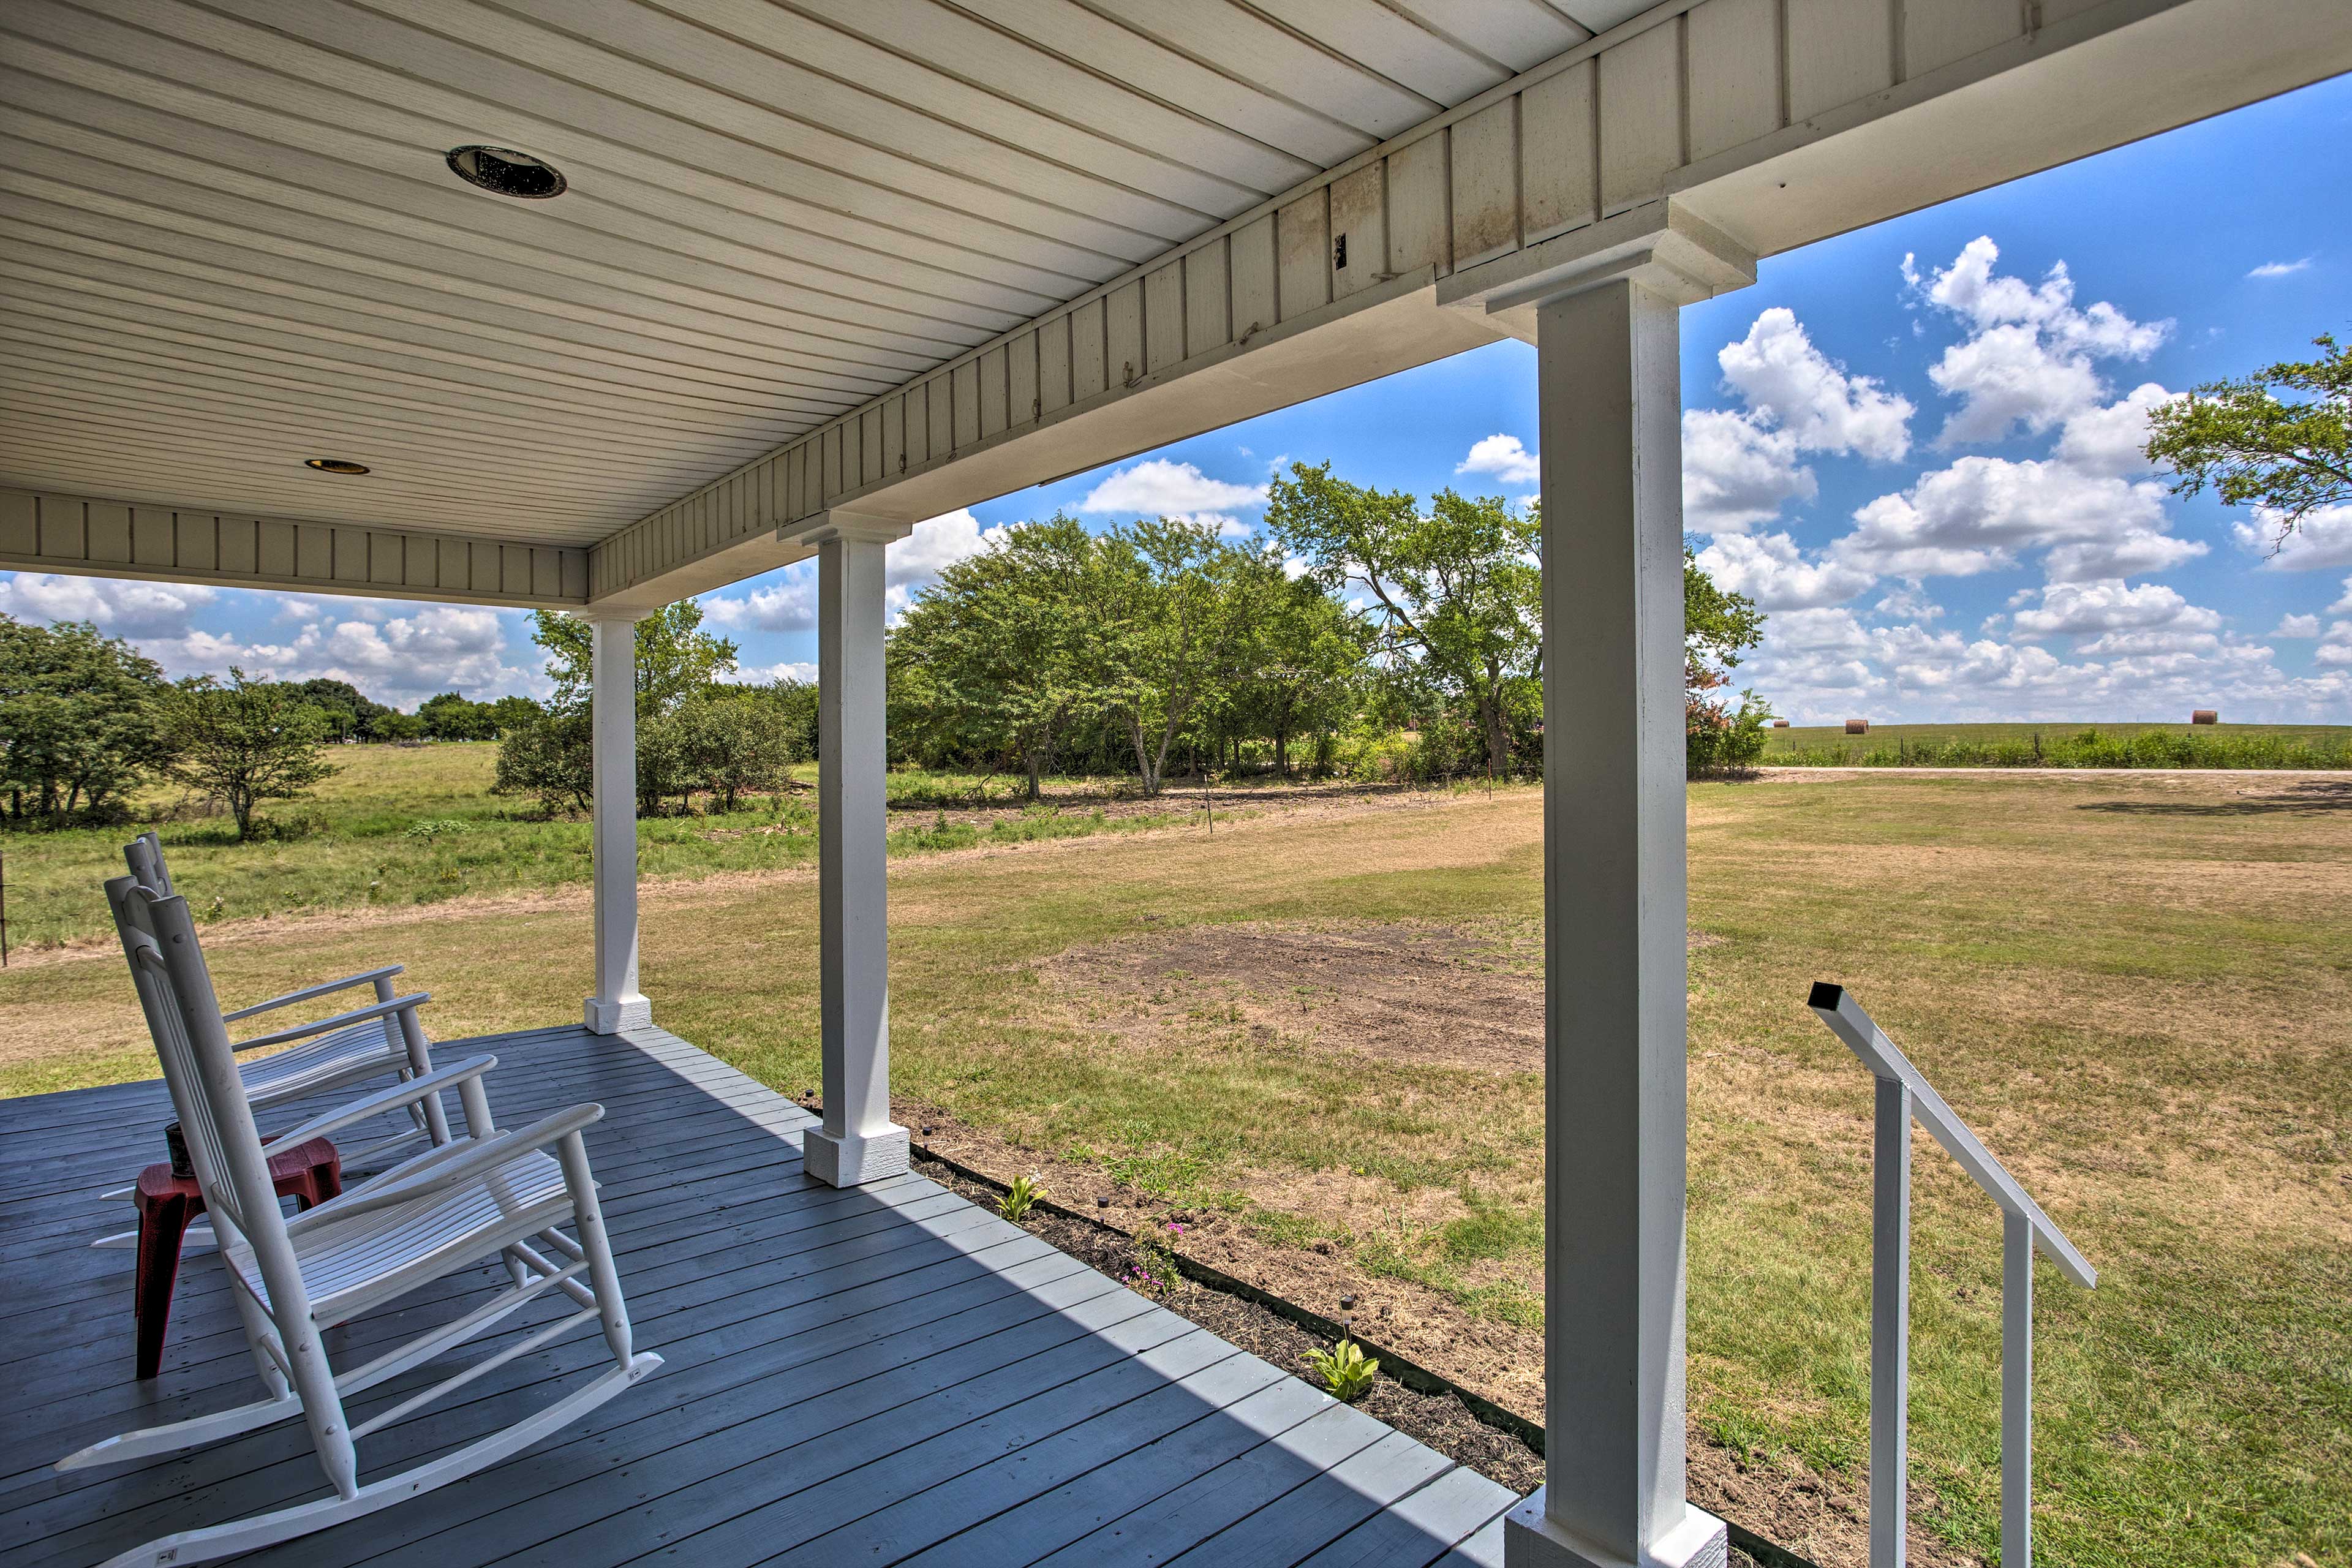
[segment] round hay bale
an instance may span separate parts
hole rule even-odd
[[[1783,718],[1772,720],[1772,728],[1788,728],[1791,726],[1791,721],[1788,719]]]
[[[1851,735],[1860,735],[1868,733],[1871,722],[1865,719],[1848,719],[1844,723],[1844,733]]]
[[[2215,725],[2219,722],[2218,710],[2194,710],[2192,713],[2191,721],[2193,725]]]

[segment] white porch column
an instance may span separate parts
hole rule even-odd
[[[1546,1485],[1508,1516],[1505,1560],[1514,1568],[1680,1568],[1726,1562],[1726,1526],[1685,1498],[1685,1244],[1687,970],[1678,306],[1752,279],[1752,262],[1703,226],[1661,213],[1612,219],[1610,248],[1543,265],[1539,258],[1481,289],[1465,277],[1447,302],[1486,310],[1538,348],[1544,563],[1546,1081]]]
[[[910,525],[835,512],[797,536],[819,546],[819,808],[824,1126],[803,1136],[804,1165],[809,1175],[837,1187],[856,1186],[908,1170],[909,1135],[889,1117],[886,852],[885,552]]]
[[[588,611],[592,632],[593,839],[595,991],[584,1005],[586,1026],[597,1035],[651,1025],[649,1001],[639,992],[635,735],[635,625],[643,613],[601,613]]]

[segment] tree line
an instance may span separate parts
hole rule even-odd
[[[1430,500],[1350,483],[1323,466],[1297,465],[1271,484],[1265,538],[1236,542],[1213,523],[1158,518],[1094,531],[1066,515],[1012,526],[992,547],[948,568],[887,635],[888,729],[894,762],[1021,773],[1035,799],[1048,772],[1128,775],[1155,796],[1175,771],[1395,779],[1532,776],[1541,760],[1540,517],[1531,510],[1443,489]],[[548,814],[587,811],[593,796],[590,626],[568,615],[541,611],[533,626],[556,690],[546,703],[514,695],[484,703],[445,692],[404,713],[335,679],[279,682],[231,671],[168,681],[153,660],[87,622],[36,626],[0,614],[0,820],[16,826],[112,821],[142,784],[173,780],[222,802],[249,837],[260,802],[294,797],[334,771],[321,751],[330,741],[499,740],[496,791],[534,798]],[[810,682],[733,683],[737,646],[703,629],[701,607],[686,600],[638,623],[635,645],[638,806],[646,814],[780,791],[817,749],[816,689]],[[1728,699],[1729,672],[1758,638],[1762,616],[1685,559],[1687,730],[1693,768],[1741,764],[1760,753],[1766,710],[1751,695]]]
[[[1214,524],[1160,518],[1094,531],[1066,514],[1009,527],[992,549],[949,567],[888,634],[889,727],[894,757],[925,765],[1006,769],[1024,774],[1034,799],[1047,772],[1129,773],[1148,796],[1160,791],[1171,769],[1426,778],[1533,776],[1541,764],[1541,519],[1535,508],[1442,489],[1424,507],[1414,494],[1353,484],[1325,465],[1297,464],[1270,485],[1264,540],[1228,541]],[[1730,699],[1730,671],[1761,635],[1753,602],[1720,588],[1686,557],[1686,733],[1693,769],[1739,765],[1760,755],[1769,710],[1750,694]]]

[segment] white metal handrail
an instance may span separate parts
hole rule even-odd
[[[1910,1123],[1918,1121],[2004,1212],[2001,1443],[2002,1468],[2001,1568],[2031,1568],[2032,1260],[2037,1248],[2078,1286],[2095,1288],[2096,1271],[1842,985],[1817,981],[1807,1004],[1876,1078],[1874,1149],[1873,1307],[1871,1387],[1870,1552],[1871,1568],[1904,1568],[1907,1504],[1907,1351],[1909,1310]]]

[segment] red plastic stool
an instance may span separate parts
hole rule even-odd
[[[134,1298],[137,1324],[137,1377],[147,1380],[158,1375],[185,1229],[206,1207],[195,1178],[177,1176],[169,1163],[147,1166],[139,1178],[134,1198],[140,1215]],[[278,1195],[294,1197],[301,1210],[338,1195],[342,1190],[339,1154],[331,1141],[320,1137],[272,1156],[268,1165]]]

